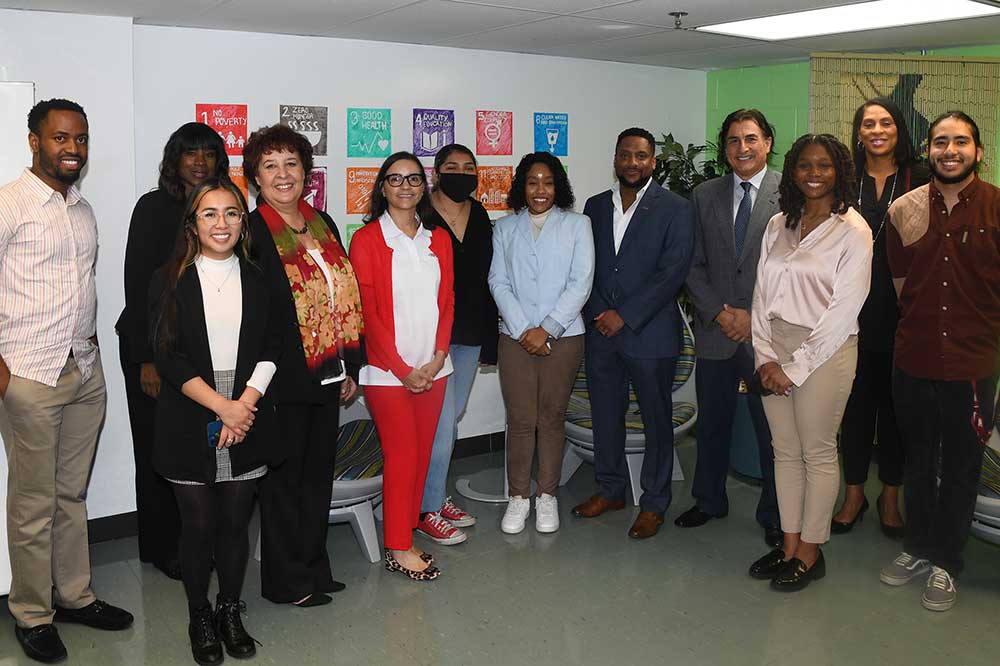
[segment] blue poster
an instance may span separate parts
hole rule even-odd
[[[557,156],[568,156],[568,113],[543,113],[535,112],[534,117],[534,148],[536,152],[548,152]]]

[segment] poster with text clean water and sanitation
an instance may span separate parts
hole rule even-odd
[[[347,108],[347,158],[381,158],[388,157],[391,153],[391,109],[383,108]]]
[[[556,156],[568,156],[568,113],[545,113],[535,112],[534,117],[534,151],[539,152],[548,152]]]
[[[486,110],[476,110],[476,154],[481,155],[512,155],[512,112],[508,111]]]
[[[479,183],[476,195],[481,204],[489,211],[504,211],[508,210],[507,199],[512,184],[513,170],[512,166],[479,166],[477,170]]]
[[[241,156],[247,138],[248,108],[246,104],[196,104],[195,120],[210,126],[218,132],[226,147],[226,154],[230,156]]]
[[[327,189],[326,185],[327,177],[327,168],[323,166],[312,168],[307,177],[303,192],[303,199],[316,210],[326,211],[326,205]]]
[[[279,108],[279,122],[304,135],[312,144],[314,156],[326,156],[328,152],[328,107],[321,106],[289,105],[281,104]]]
[[[379,169],[371,167],[352,167],[346,169],[346,214],[366,214],[369,210],[372,191]]]
[[[442,146],[454,143],[454,110],[413,108],[413,152],[418,156],[435,156]]]

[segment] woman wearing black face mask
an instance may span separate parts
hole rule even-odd
[[[454,371],[448,383],[434,442],[424,489],[418,532],[445,546],[460,543],[467,538],[460,528],[473,525],[477,519],[452,503],[451,498],[445,496],[445,485],[459,420],[470,394],[478,364],[496,365],[498,338],[498,312],[486,282],[492,258],[492,225],[485,209],[474,197],[478,183],[476,162],[471,150],[459,143],[442,147],[435,158],[431,202],[434,210],[425,222],[439,226],[447,231],[451,237],[454,254],[455,313],[450,349]]]

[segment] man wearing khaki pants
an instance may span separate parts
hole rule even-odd
[[[132,614],[98,600],[91,590],[85,496],[106,402],[105,384],[96,342],[96,291],[94,275],[98,231],[91,207],[73,186],[88,158],[88,123],[83,109],[72,101],[55,99],[37,104],[28,115],[32,165],[16,180],[0,189],[0,426],[8,461],[7,521],[12,579],[8,605],[16,621],[15,635],[28,657],[47,663],[67,656],[52,620],[75,622],[102,629],[124,629],[132,624]]]

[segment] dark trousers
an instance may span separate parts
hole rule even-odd
[[[326,404],[281,403],[275,406],[278,430],[282,435],[281,446],[286,457],[283,463],[271,469],[262,480],[260,488],[261,533],[261,595],[277,603],[295,602],[312,593],[332,591],[332,575],[326,545],[339,422],[339,394],[341,382],[328,386],[331,398]]]
[[[906,514],[905,550],[912,555],[927,559],[956,577],[963,569],[961,554],[969,533],[977,496],[982,464],[984,443],[972,423],[974,398],[973,381],[940,381],[915,378],[895,367],[893,378],[893,392],[898,420],[906,449],[906,462],[904,476],[904,495]],[[988,432],[994,417],[994,400],[998,377],[994,376],[975,381],[981,416]]]
[[[898,486],[903,480],[904,450],[898,427],[892,392],[893,361],[891,352],[859,351],[856,375],[841,426],[840,446],[846,483],[850,485],[861,485],[866,482],[872,456],[873,442],[877,432],[878,469],[880,481],[885,485]]]
[[[124,378],[134,457],[139,556],[141,561],[167,564],[177,560],[180,536],[180,518],[176,500],[170,483],[153,470],[151,459],[154,436],[156,401],[145,394],[140,387],[140,365],[127,359],[128,340],[119,336],[120,360]]]
[[[726,491],[733,423],[737,400],[737,391],[740,379],[749,384],[754,371],[752,355],[739,348],[730,358],[719,360],[698,358],[697,362],[696,387],[699,415],[697,427],[697,459],[692,491],[698,507],[704,512],[716,517],[726,516],[729,506]],[[762,491],[756,508],[756,520],[764,528],[777,528],[780,524],[774,477],[774,458],[769,427],[759,395],[751,393],[746,398],[755,433],[762,476]]]
[[[600,494],[609,499],[626,500],[630,481],[624,453],[625,435],[625,416],[629,401],[629,379],[636,392],[645,432],[645,452],[640,479],[642,491],[640,506],[643,511],[665,512],[670,503],[673,460],[672,388],[677,358],[636,359],[625,356],[609,340],[591,341],[599,333],[592,331],[587,334],[586,355],[587,382],[591,405],[594,440],[596,478]]]

